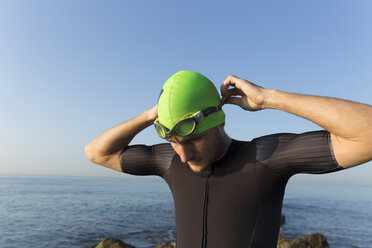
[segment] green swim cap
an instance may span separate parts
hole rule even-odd
[[[220,96],[214,84],[206,77],[199,73],[191,71],[179,71],[170,77],[165,83],[162,88],[162,91],[158,100],[158,117],[159,123],[166,127],[170,130],[181,119],[187,115],[202,111],[209,107],[217,107],[220,103]],[[193,134],[197,134],[217,126],[225,121],[225,115],[222,109],[220,111],[212,113],[205,118],[201,120]]]

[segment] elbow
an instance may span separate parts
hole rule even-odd
[[[89,145],[87,145],[86,147],[85,145],[84,152],[85,154],[89,161],[90,160],[92,162],[94,162],[95,158],[94,160],[94,153]]]
[[[84,152],[89,161],[90,161],[95,164],[102,165],[106,162],[109,157],[110,156],[106,156],[100,155],[102,154],[95,149],[91,147],[93,146],[88,145],[84,147]]]

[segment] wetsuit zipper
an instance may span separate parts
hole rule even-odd
[[[203,218],[203,231],[202,244],[202,248],[206,248],[207,240],[207,210],[208,200],[209,186],[208,182],[211,175],[212,175],[212,171],[211,170],[207,177],[205,185],[205,196],[204,201]]]

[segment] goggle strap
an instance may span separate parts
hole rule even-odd
[[[217,112],[221,110],[223,105],[224,105],[225,101],[221,101],[221,103],[216,107],[210,107],[203,111],[202,112],[204,113],[204,117],[206,117],[210,114],[214,112]]]
[[[205,117],[207,116],[205,114],[203,110],[202,112],[200,112],[193,117],[197,120],[198,123]]]
[[[209,114],[220,111],[225,102],[226,101],[221,101],[221,103],[216,107],[210,107],[204,110],[193,116],[194,120],[198,121],[194,127],[195,130],[197,123],[198,123],[204,118],[208,116]],[[157,128],[155,128],[158,134],[161,138],[165,138],[169,136],[172,132],[174,127],[170,130],[161,124],[160,123],[157,118],[154,122],[155,127],[158,126],[164,131],[165,137],[162,137],[159,133]],[[160,94],[160,95],[163,93],[163,89]],[[160,98],[160,96],[158,97]],[[177,126],[177,123],[176,124]]]
[[[203,111],[202,111],[204,115],[204,117],[206,117],[210,114],[214,112],[217,112],[221,109],[219,105],[218,107],[210,107],[206,109]]]

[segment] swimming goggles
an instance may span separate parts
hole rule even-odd
[[[199,111],[194,114],[191,115],[187,115],[180,120],[175,124],[171,130],[170,130],[161,124],[159,122],[158,118],[154,121],[154,125],[157,133],[161,138],[165,139],[171,136],[180,136],[182,137],[190,135],[194,132],[199,122],[210,114],[221,110],[224,103],[224,102],[220,101],[222,102],[216,107],[209,107],[202,111]]]

